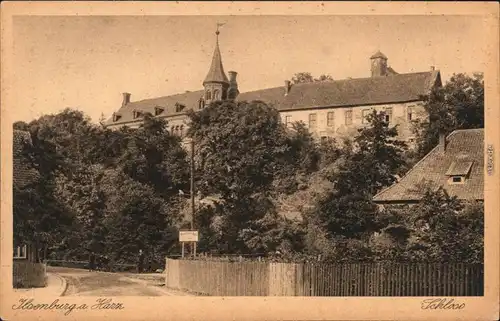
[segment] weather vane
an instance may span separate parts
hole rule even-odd
[[[224,23],[217,23],[216,35],[219,35],[220,34],[219,29],[221,27],[226,24]]]

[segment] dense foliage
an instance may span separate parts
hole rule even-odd
[[[444,87],[433,92],[425,101],[430,119],[416,124],[418,152],[414,153],[403,142],[397,140],[397,128],[386,123],[383,113],[374,112],[368,116],[368,125],[360,129],[352,141],[316,140],[303,123],[295,123],[290,129],[284,125],[277,110],[260,101],[216,102],[198,112],[191,112],[188,136],[193,139],[195,148],[195,228],[201,232],[198,252],[239,255],[254,254],[282,260],[326,260],[338,262],[367,261],[438,261],[481,262],[483,255],[483,204],[465,203],[448,196],[444,190],[429,191],[421,202],[412,206],[389,206],[381,208],[372,203],[372,197],[383,188],[393,184],[410,166],[408,159],[427,152],[436,142],[437,134],[459,128],[476,128],[484,125],[483,86],[482,77],[456,75]],[[112,130],[93,124],[81,112],[67,109],[58,114],[44,116],[29,123],[17,122],[13,127],[30,132],[34,144],[25,147],[28,160],[40,176],[27,186],[14,186],[14,236],[16,244],[30,242],[48,246],[50,257],[86,260],[91,251],[113,263],[133,263],[140,248],[154,264],[161,264],[165,255],[179,253],[178,230],[189,226],[190,204],[189,200],[190,160],[180,138],[169,133],[165,121],[146,114],[141,128]],[[296,74],[294,82],[316,81],[309,73]],[[325,75],[320,81],[331,79]]]

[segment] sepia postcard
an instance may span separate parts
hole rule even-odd
[[[499,6],[492,2],[437,3],[433,2],[26,2],[2,2],[1,15],[1,273],[0,320],[456,320],[499,320],[500,101],[499,96]]]

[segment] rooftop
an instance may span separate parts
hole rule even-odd
[[[240,101],[262,100],[281,111],[309,109],[325,107],[342,107],[407,102],[420,100],[422,95],[427,95],[432,87],[440,81],[440,72],[436,71],[400,74],[392,74],[385,77],[375,77],[337,80],[333,81],[296,84],[292,86],[288,94],[286,96],[284,86],[277,87],[241,93],[236,99]],[[116,114],[120,116],[118,120],[109,119],[105,125],[117,125],[142,120],[133,118],[133,111],[137,110],[150,113],[155,115],[155,107],[159,107],[163,110],[159,117],[169,117],[184,113],[188,109],[198,110],[199,106],[199,101],[203,96],[203,90],[138,101],[129,103],[119,109]],[[183,104],[187,108],[180,111],[175,107],[176,104]]]
[[[446,139],[445,151],[441,151],[441,146],[437,146],[423,158],[398,182],[378,193],[373,200],[379,203],[394,203],[417,202],[423,197],[423,187],[428,187],[434,190],[443,187],[449,194],[463,200],[484,200],[484,129],[468,129],[453,131]],[[463,183],[451,184],[449,182],[451,176],[462,176],[467,177]]]
[[[31,145],[32,143],[31,137],[29,132],[25,131],[18,130],[14,130],[13,133],[13,184],[16,186],[23,186],[31,182],[36,178],[37,174],[36,170],[30,166],[30,164],[25,154],[24,153],[26,145]]]

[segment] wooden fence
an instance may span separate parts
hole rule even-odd
[[[186,260],[175,260],[167,259],[166,266],[166,286],[172,288],[183,290],[203,295],[220,296],[268,296],[268,275],[269,269],[267,263],[255,262],[225,262]]]
[[[399,264],[368,263],[346,264],[331,264],[309,263],[305,264],[250,262],[223,262],[167,259],[166,270],[166,286],[206,295],[225,296],[482,296],[484,287],[483,272],[483,264],[439,263]]]

